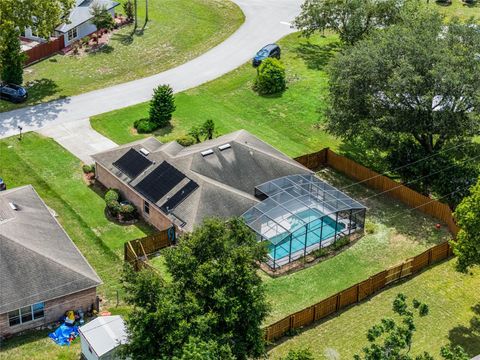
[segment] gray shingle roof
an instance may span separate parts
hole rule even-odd
[[[104,6],[108,11],[115,7],[119,5],[119,3],[111,0],[85,0],[83,1],[78,1],[71,11],[69,17],[69,21],[65,23],[58,26],[56,30],[63,33],[66,33],[70,30],[92,19],[91,11],[94,4],[99,4],[100,6]]]
[[[94,155],[94,160],[106,168],[123,182],[133,187],[139,183],[161,163],[166,161],[200,186],[170,213],[172,220],[179,220],[185,222],[184,230],[190,231],[206,217],[216,216],[223,217],[239,216],[259,201],[254,196],[255,186],[282,176],[297,174],[311,174],[309,170],[276,149],[244,130],[240,130],[208,141],[185,148],[175,142],[163,144],[154,138],[150,138],[121,146],[109,151]],[[131,148],[138,150],[144,148],[151,152],[147,157],[156,163],[135,179],[131,179],[112,165]],[[178,188],[177,186],[156,203],[157,207],[161,206],[166,199],[174,195]],[[221,151],[218,146],[230,144],[231,148]],[[209,149],[213,151],[212,155],[202,156],[202,152]]]
[[[56,298],[98,286],[102,282],[57,221],[31,185],[0,192],[0,314],[36,303]],[[13,210],[9,203],[15,204],[17,210]]]

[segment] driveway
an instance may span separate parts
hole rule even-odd
[[[0,114],[0,138],[10,136],[18,133],[17,127],[22,126],[24,131],[35,131],[43,128],[50,127],[58,129],[58,137],[55,131],[43,131],[54,138],[67,136],[64,132],[66,128],[76,128],[61,126],[66,123],[84,120],[92,116],[144,102],[150,99],[154,88],[161,84],[169,84],[178,92],[195,87],[219,77],[233,70],[251,59],[255,52],[266,44],[273,42],[294,31],[289,25],[299,12],[302,0],[232,0],[241,8],[245,15],[245,23],[229,38],[211,50],[195,59],[177,67],[153,76],[68,98]],[[82,137],[78,134],[76,138],[82,142]]]

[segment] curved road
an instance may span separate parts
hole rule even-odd
[[[8,112],[0,113],[0,138],[10,136],[18,133],[17,126],[22,126],[25,131],[33,131],[52,125],[58,125],[74,127],[74,122],[81,122],[92,116],[150,100],[154,88],[160,84],[169,84],[178,92],[195,87],[219,77],[233,70],[248,61],[256,51],[266,44],[273,42],[294,31],[289,24],[300,11],[301,0],[232,0],[241,8],[245,15],[245,23],[230,37],[222,43],[200,56],[184,64],[156,75],[103,89],[47,103]]]

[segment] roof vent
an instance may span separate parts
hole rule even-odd
[[[205,157],[214,153],[212,149],[208,149],[209,150],[202,151],[201,154],[204,158]]]
[[[228,142],[227,144],[222,145],[217,148],[221,151],[231,148],[231,146]]]
[[[13,202],[9,202],[9,205],[12,210],[17,211],[18,209],[18,207]]]
[[[144,156],[148,156],[150,153],[149,151],[144,148],[142,148],[139,150]]]

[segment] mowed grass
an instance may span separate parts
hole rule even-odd
[[[432,0],[428,3],[433,7],[434,7],[447,16],[448,18],[457,17],[464,20],[468,19],[471,17],[475,17],[480,20],[480,4],[477,0],[472,4],[468,4],[460,0],[452,0],[452,3],[449,5],[445,5]]]
[[[243,23],[244,17],[238,6],[228,0],[164,0],[149,2],[149,21],[143,32],[131,37],[133,25],[122,28],[114,33],[107,47],[100,51],[80,56],[68,56],[58,55],[40,62],[25,69],[25,82],[28,88],[30,97],[26,104],[14,105],[4,101],[0,101],[0,111],[6,111],[21,106],[34,104],[106,87],[155,74],[186,62],[207,51],[227,38]],[[139,1],[139,30],[144,25],[145,1]],[[116,12],[123,13],[122,4],[116,8]]]
[[[308,40],[293,33],[279,42],[283,50],[282,60],[285,65],[288,79],[288,89],[280,96],[260,96],[251,89],[256,75],[256,70],[247,64],[220,78],[191,90],[176,95],[177,110],[174,114],[171,127],[161,130],[156,134],[161,141],[167,142],[187,134],[193,126],[199,125],[209,118],[215,121],[218,135],[244,128],[292,157],[318,150],[326,146],[336,148],[340,141],[322,131],[323,116],[318,112],[325,108],[325,97],[328,79],[325,70],[328,62],[338,49],[339,44],[336,36],[322,37],[318,35],[313,36]],[[102,134],[121,144],[137,140],[145,135],[134,134],[133,121],[148,116],[148,102],[131,107],[97,116],[91,119],[92,126]]]
[[[117,290],[121,291],[119,278],[123,262],[123,245],[126,241],[142,237],[152,232],[152,228],[141,222],[136,225],[120,226],[108,220],[104,215],[105,204],[100,190],[88,186],[83,180],[80,161],[52,140],[33,133],[26,133],[21,141],[16,137],[0,140],[0,174],[9,188],[31,184],[47,204],[57,212],[59,221],[80,250],[97,272],[104,283],[99,289],[99,293],[108,300],[102,304],[108,305],[109,301],[114,301]]]
[[[17,360],[28,360],[32,359],[39,360],[50,360],[54,359],[61,360],[76,360],[80,359],[81,353],[81,345],[80,338],[75,339],[70,346],[60,346],[55,343],[47,335],[53,331],[53,329],[43,329],[45,330],[30,331],[8,340],[3,341],[0,345],[0,359]]]
[[[352,181],[330,170],[323,170],[319,176],[367,206],[367,233],[354,244],[337,255],[306,269],[282,277],[272,278],[262,273],[266,288],[269,301],[272,306],[270,316],[265,323],[270,324],[292,313],[314,304],[371,276],[389,267],[397,264],[424,251],[434,245],[449,240],[450,236],[446,228],[436,229],[435,225],[437,221],[418,211],[413,211],[399,202],[384,195],[380,195],[362,185],[353,185]]]
[[[316,359],[352,359],[354,354],[360,354],[362,348],[367,345],[366,331],[384,317],[393,317],[392,303],[397,293],[405,293],[411,301],[414,297],[428,304],[430,315],[416,320],[417,330],[414,335],[412,349],[409,355],[413,357],[427,351],[436,358],[440,358],[439,352],[441,347],[448,344],[461,345],[471,357],[480,354],[480,299],[478,289],[480,289],[480,271],[478,267],[470,274],[465,275],[455,271],[454,267],[456,259],[452,259],[425,271],[413,279],[392,287],[362,303],[351,308],[315,326],[311,327],[298,335],[287,339],[272,349],[269,353],[269,359],[279,359],[291,349],[302,348],[309,348],[313,353]]]

